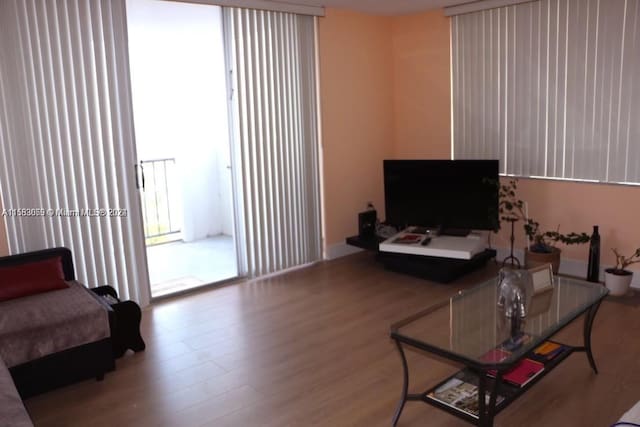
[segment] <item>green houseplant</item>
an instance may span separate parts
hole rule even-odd
[[[640,248],[636,249],[634,253],[627,257],[621,254],[616,248],[611,248],[616,258],[616,267],[605,269],[605,285],[609,290],[611,295],[618,296],[625,295],[628,291],[633,276],[633,272],[626,269],[629,265],[640,262]]]
[[[586,243],[590,241],[590,236],[584,232],[580,233],[572,232],[565,234],[560,233],[559,226],[554,230],[545,231],[541,229],[540,224],[526,214],[524,201],[518,199],[516,193],[518,180],[514,178],[505,183],[500,185],[499,194],[499,211],[501,221],[512,222],[523,221],[523,227],[530,244],[525,249],[525,267],[529,268],[548,263],[552,264],[554,274],[558,274],[561,250],[557,247],[558,243],[569,245]]]

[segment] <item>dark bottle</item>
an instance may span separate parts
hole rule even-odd
[[[600,237],[599,233],[598,226],[593,226],[593,233],[590,240],[589,256],[588,263],[587,280],[593,282],[599,282],[599,273],[600,251]]]

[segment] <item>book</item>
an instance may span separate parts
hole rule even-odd
[[[544,364],[540,362],[527,358],[525,358],[518,363],[515,367],[503,374],[503,380],[519,387],[523,387],[544,371]],[[493,370],[488,371],[488,375],[492,377],[496,377],[496,371]]]
[[[431,392],[426,396],[429,398],[461,411],[475,418],[479,418],[478,386],[474,384],[464,380],[464,371],[461,371]],[[504,396],[496,395],[496,406],[504,400]],[[485,394],[485,403],[489,405],[490,395],[487,391]]]
[[[392,243],[401,243],[408,244],[419,243],[422,239],[425,236],[418,234],[405,234],[401,236],[400,236],[395,239],[394,239]]]
[[[534,360],[536,360],[545,364],[553,359],[560,354],[569,349],[567,346],[551,341],[545,341],[545,342],[532,351],[531,358]]]
[[[554,352],[562,347],[559,343],[557,343],[550,341],[545,341],[544,343],[539,346],[535,349],[534,349],[533,353],[539,355],[548,355]]]

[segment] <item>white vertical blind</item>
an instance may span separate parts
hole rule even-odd
[[[459,158],[500,158],[502,174],[611,182],[640,183],[640,50],[640,0],[542,0],[452,17],[452,50],[454,129],[454,157]]]
[[[109,284],[117,288],[121,297],[147,304],[149,299],[144,243],[134,171],[135,157],[127,49],[125,0],[72,0],[57,2],[26,0],[3,0],[0,4],[0,185],[4,209],[36,209],[22,213],[29,216],[6,215],[10,251],[16,253],[56,246],[68,246],[73,252],[77,277],[90,287]]]
[[[244,236],[247,247],[247,273],[251,276],[259,276],[321,259],[321,241],[316,98],[315,57],[315,18],[287,13],[231,8],[224,8],[225,35],[231,68],[235,129],[235,143],[238,148],[236,162],[239,180],[242,184],[242,200],[244,207]]]

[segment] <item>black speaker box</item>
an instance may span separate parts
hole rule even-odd
[[[358,221],[359,237],[373,237],[375,234],[377,216],[377,212],[374,210],[367,210],[369,211],[362,212],[358,214]]]

